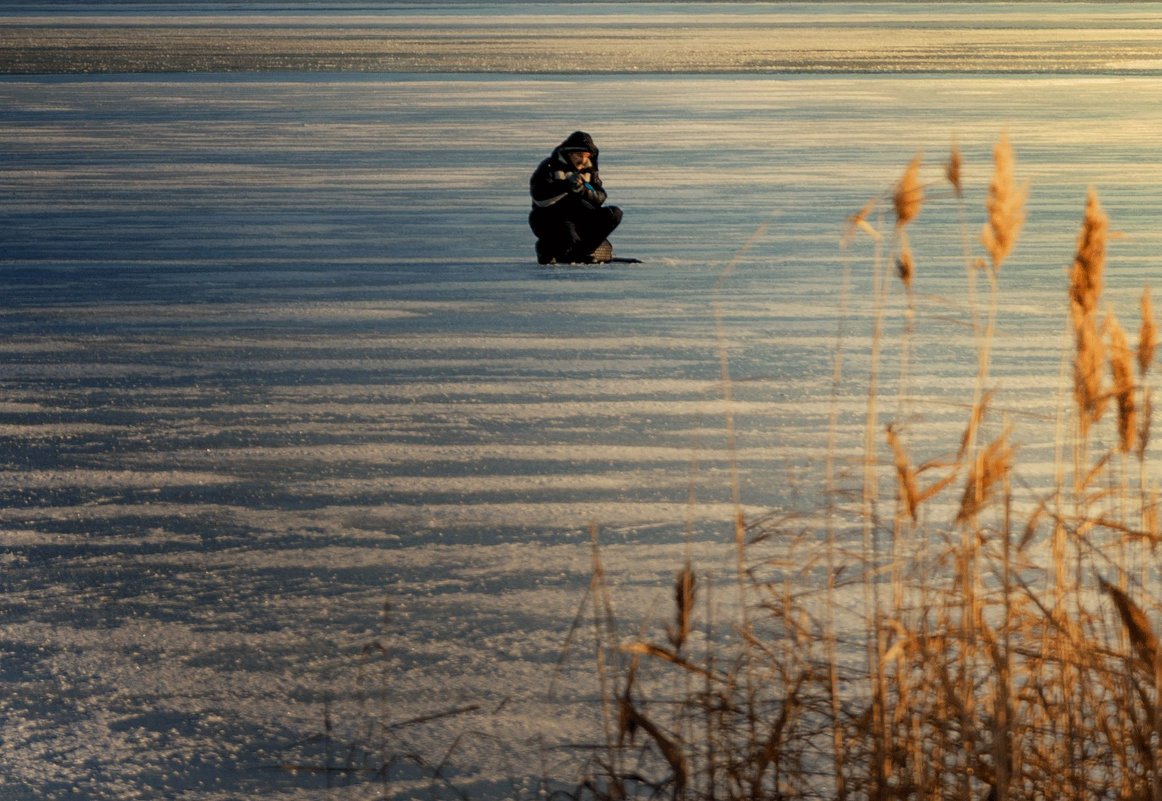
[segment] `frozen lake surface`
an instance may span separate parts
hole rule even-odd
[[[536,2],[483,3],[427,2],[310,3],[193,1],[62,3],[25,1],[8,10],[0,57],[4,72],[203,72],[243,70],[559,74],[630,73],[973,73],[1160,74],[1162,34],[1157,24],[1162,8],[1158,3],[745,3],[723,2],[568,3]]]
[[[975,244],[994,142],[1007,131],[1031,193],[1027,229],[1004,273],[993,373],[998,406],[1016,420],[1021,474],[1035,490],[1051,463],[1066,315],[1065,276],[1088,187],[1096,186],[1119,234],[1110,255],[1108,301],[1127,324],[1157,267],[1162,89],[1150,75],[891,74],[563,75],[279,73],[0,77],[0,483],[2,795],[10,799],[315,798],[337,778],[278,769],[286,763],[321,765],[377,719],[392,721],[390,753],[450,759],[449,779],[472,798],[527,797],[540,774],[568,783],[597,722],[589,644],[565,642],[590,575],[590,527],[598,530],[621,621],[631,633],[667,607],[673,572],[688,552],[711,583],[732,570],[731,462],[737,462],[742,501],[750,517],[818,510],[830,403],[838,403],[841,484],[861,451],[867,374],[871,245],[838,246],[847,216],[890,189],[918,150],[931,197],[911,237],[917,263],[914,348],[905,387],[894,384],[900,353],[887,348],[882,413],[910,431],[920,459],[939,455],[961,428],[975,370],[959,208],[941,178],[952,141],[964,151],[968,238]],[[526,223],[528,175],[539,159],[576,127],[591,131],[601,148],[605,186],[627,216],[613,243],[640,266],[538,268]],[[400,766],[387,794],[425,797],[426,773]],[[719,344],[728,353],[737,447],[728,447]],[[905,301],[893,293],[886,341],[898,343]],[[360,782],[326,798],[380,798],[385,788]],[[833,390],[834,352],[843,344],[844,378]]]

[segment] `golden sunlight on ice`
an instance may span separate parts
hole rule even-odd
[[[958,13],[861,14],[857,24],[843,14],[814,14],[809,23],[796,13],[763,9],[744,14],[629,13],[613,16],[581,7],[563,26],[561,16],[466,14],[329,15],[324,24],[312,16],[256,16],[243,28],[222,17],[111,16],[74,26],[68,18],[24,17],[0,43],[0,73],[254,70],[549,73],[918,72],[1139,72],[1158,70],[1162,32],[1137,19],[1081,8],[1051,25],[1034,15],[1000,14],[979,9]]]

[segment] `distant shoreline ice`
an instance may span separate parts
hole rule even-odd
[[[871,73],[1158,74],[1162,67],[1156,56],[1162,47],[1162,6],[1155,4],[940,4],[932,8],[908,3],[679,4],[673,3],[590,4],[508,3],[493,5],[410,4],[317,11],[276,9],[253,2],[234,14],[212,3],[198,3],[151,13],[129,3],[111,10],[48,14],[29,11],[2,15],[7,34],[0,44],[0,74],[240,72],[297,72],[583,74]]]

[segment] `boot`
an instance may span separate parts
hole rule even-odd
[[[538,264],[543,265],[555,264],[557,259],[547,250],[542,241],[538,239],[535,244],[536,253]]]

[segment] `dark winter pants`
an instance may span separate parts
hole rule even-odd
[[[537,250],[539,260],[546,262],[551,259],[561,262],[583,261],[621,224],[622,210],[614,205],[590,209],[574,209],[568,218],[554,213],[552,209],[535,209],[530,213],[529,222],[534,234],[538,237]]]

